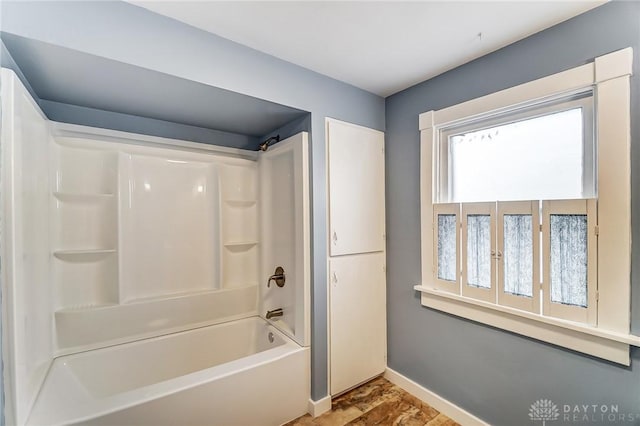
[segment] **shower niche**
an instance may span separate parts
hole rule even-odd
[[[51,220],[50,227],[55,304],[57,309],[77,309],[113,305],[119,302],[118,279],[117,196],[117,154],[113,152],[87,149],[68,145],[68,141],[62,139],[51,144],[52,174]]]
[[[257,275],[258,261],[258,205],[257,182],[257,168],[244,165],[229,165],[222,166],[221,173],[221,181],[226,183],[221,189],[221,213],[222,245],[223,249],[222,258],[225,265],[221,279],[222,287],[229,288],[241,287],[249,282],[257,285],[259,280]]]

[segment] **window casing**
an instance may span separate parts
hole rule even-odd
[[[415,288],[421,292],[423,305],[617,362],[629,365],[629,345],[640,346],[640,337],[631,335],[629,330],[630,282],[630,159],[629,76],[631,72],[631,48],[594,59],[593,63],[441,110],[420,115],[421,156],[422,283]],[[506,135],[517,135],[523,158],[500,154],[515,147],[499,140]],[[561,133],[556,142],[543,135]],[[555,131],[559,122],[565,127],[565,133]],[[486,158],[496,159],[486,168]]]

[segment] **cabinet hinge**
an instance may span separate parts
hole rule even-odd
[[[543,227],[542,224],[539,224],[539,232],[542,232],[543,231]]]
[[[599,234],[599,226],[596,225],[594,228],[595,234],[597,237]]]
[[[595,297],[596,301],[599,301],[599,292],[596,292]]]

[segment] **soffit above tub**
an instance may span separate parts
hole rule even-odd
[[[305,111],[162,73],[7,33],[0,33],[0,37],[37,96],[44,100],[149,118],[251,136],[262,136],[305,115]]]
[[[180,1],[133,0],[129,2],[158,13],[382,96],[387,96],[442,73],[603,4],[604,0],[552,1],[258,1]]]

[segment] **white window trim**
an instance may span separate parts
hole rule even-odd
[[[498,203],[497,221],[498,227],[498,247],[499,255],[504,256],[505,251],[504,246],[504,216],[514,214],[531,215],[532,225],[533,258],[532,261],[532,280],[531,297],[525,297],[514,295],[504,291],[505,285],[504,262],[500,262],[498,273],[498,304],[531,312],[540,312],[540,290],[538,284],[540,281],[539,276],[540,266],[539,251],[534,249],[539,246],[540,233],[538,225],[539,223],[539,203],[534,201],[515,201],[513,202],[504,202]]]
[[[627,48],[597,58],[591,63],[437,111],[424,112],[418,119],[421,136],[421,223],[422,283],[414,288],[421,292],[421,303],[425,306],[585,353],[625,365],[630,365],[629,346],[640,346],[640,336],[630,335],[631,220],[630,197],[630,78],[632,72],[632,48]],[[431,154],[438,149],[438,129],[489,113],[498,113],[546,99],[590,88],[594,89],[597,115],[596,120],[598,151],[598,261],[597,322],[594,326],[545,316],[464,296],[439,287],[433,280],[434,254],[434,203],[437,187],[434,172],[437,168],[437,157]]]
[[[439,228],[438,225],[438,215],[455,215],[456,219],[456,242],[460,240],[460,232],[461,228],[460,223],[460,204],[453,203],[451,204],[439,204],[433,206],[433,214],[432,221],[434,228],[434,236],[433,240],[434,248],[432,253],[437,256],[437,249],[434,249],[437,245]],[[435,289],[450,291],[454,291],[459,286],[460,278],[460,268],[456,267],[455,281],[444,280],[438,278],[440,275],[438,269],[438,259],[433,257],[433,285]],[[460,244],[456,243],[456,265],[460,265]]]
[[[597,326],[597,287],[596,283],[597,267],[596,219],[596,199],[576,199],[574,200],[555,200],[542,202],[543,217],[542,221],[543,245],[543,268],[544,272],[543,285],[543,314],[554,317],[558,317],[590,325]],[[551,302],[550,267],[550,218],[551,214],[583,214],[587,216],[587,297],[587,307],[573,306]]]
[[[496,255],[495,251],[496,243],[496,202],[486,202],[484,203],[462,203],[462,214],[461,220],[462,226],[462,245],[460,249],[462,253],[461,294],[464,296],[486,301],[496,303],[496,266]],[[491,256],[490,269],[491,285],[489,288],[477,287],[469,285],[469,278],[467,253],[468,243],[468,217],[471,215],[485,215],[490,217],[490,246],[492,251]]]

